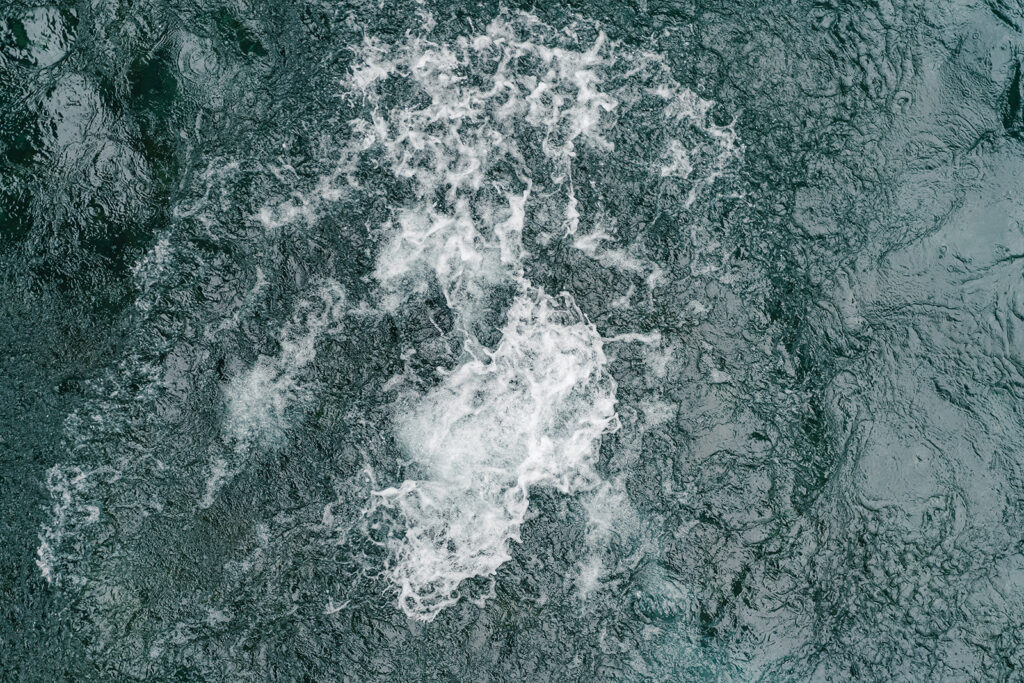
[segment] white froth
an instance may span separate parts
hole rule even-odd
[[[344,85],[355,100],[365,104],[365,115],[349,123],[359,152],[380,157],[415,199],[393,211],[374,273],[383,290],[383,308],[397,313],[405,300],[439,285],[465,342],[463,360],[437,387],[421,395],[401,383],[394,431],[416,477],[374,493],[371,511],[389,518],[387,573],[399,593],[399,606],[412,618],[429,620],[458,600],[463,583],[482,576],[490,587],[524,521],[532,486],[550,486],[567,493],[593,489],[601,481],[593,468],[601,436],[618,427],[614,382],[607,373],[604,341],[567,293],[552,297],[526,280],[524,234],[530,203],[557,224],[543,226],[540,244],[563,234],[603,266],[642,277],[650,294],[664,273],[631,248],[611,246],[616,237],[587,215],[574,186],[573,165],[583,148],[613,153],[612,134],[622,103],[653,95],[674,138],[661,140],[660,162],[633,162],[658,182],[686,182],[692,199],[705,179],[713,180],[738,149],[731,127],[716,127],[710,119],[711,104],[675,83],[663,61],[650,53],[626,50],[599,32],[591,45],[581,47],[573,26],[557,32],[530,15],[502,13],[480,34],[442,44],[412,33],[395,45],[367,38]],[[516,293],[496,347],[489,352],[475,337],[498,288]],[[602,572],[597,558],[580,577],[587,590],[595,589]],[[652,89],[621,82],[643,71]],[[617,341],[657,342],[657,336],[626,335]]]
[[[630,540],[639,534],[636,512],[630,501],[622,480],[621,478],[604,482],[588,494],[583,502],[587,515],[586,545],[588,553],[577,569],[575,575],[576,588],[580,599],[585,602],[611,579],[609,575],[615,570],[615,561],[605,562],[614,557],[611,547],[614,541]],[[620,563],[623,558],[617,558]]]
[[[464,579],[492,576],[509,557],[508,542],[516,539],[527,509],[530,487],[549,486],[568,493],[592,487],[598,480],[594,467],[600,436],[616,427],[614,382],[603,369],[606,362],[600,336],[567,295],[555,299],[532,287],[521,294],[510,308],[500,344],[486,359],[469,361],[451,373],[441,385],[415,401],[398,419],[397,434],[402,447],[423,473],[423,478],[377,492],[378,504],[400,512],[406,530],[390,538],[391,563],[387,571],[399,590],[399,603],[409,615],[429,619],[456,600],[456,589]]]
[[[232,443],[232,456],[217,455],[212,458],[200,507],[211,506],[219,489],[235,474],[254,448],[278,448],[285,442],[291,406],[305,399],[310,388],[300,382],[300,374],[316,357],[316,341],[323,334],[336,332],[345,312],[345,294],[339,283],[325,280],[314,299],[303,300],[297,307],[292,317],[279,334],[280,352],[275,356],[260,356],[250,369],[233,379],[224,389],[227,411],[224,428]]]
[[[591,486],[597,479],[592,467],[601,434],[615,426],[615,385],[607,375],[601,338],[568,296],[551,297],[523,279],[525,207],[536,183],[557,188],[571,180],[571,164],[579,144],[612,147],[602,136],[603,118],[618,103],[600,90],[598,70],[610,57],[603,34],[591,48],[582,52],[519,39],[520,26],[499,18],[482,35],[443,46],[415,36],[395,47],[368,40],[347,84],[371,103],[371,116],[351,123],[363,150],[381,149],[396,177],[410,181],[418,201],[396,212],[393,235],[379,256],[375,275],[386,291],[385,308],[396,309],[404,299],[438,282],[471,348],[473,323],[482,318],[490,294],[501,285],[518,290],[495,351],[467,360],[426,396],[411,396],[395,421],[398,440],[423,477],[376,493],[374,508],[395,513],[388,572],[399,593],[399,604],[409,616],[428,620],[457,600],[459,584],[474,577],[491,577],[509,557],[508,544],[516,538],[527,509],[530,486],[543,485],[570,492]],[[421,107],[384,109],[381,85],[390,78],[403,82],[425,103]],[[542,177],[527,162],[521,127],[532,129],[548,165]],[[578,226],[579,214],[570,183],[566,188],[564,214],[569,232]],[[521,73],[525,60],[537,65],[530,73]],[[521,17],[533,29],[548,29]]]
[[[59,582],[60,578],[58,571],[60,560],[57,553],[66,536],[74,535],[84,527],[96,523],[100,517],[100,507],[85,502],[86,497],[92,487],[93,483],[90,478],[91,473],[76,467],[67,467],[56,465],[47,471],[46,486],[53,503],[48,524],[44,525],[40,534],[40,543],[35,561],[44,579],[49,583]]]
[[[603,34],[586,52],[548,46],[519,38],[522,23],[540,26],[520,16],[517,23],[503,18],[492,22],[481,36],[459,39],[452,45],[441,45],[413,36],[404,44],[388,46],[372,39],[366,40],[346,85],[371,103],[370,116],[350,122],[362,149],[380,148],[396,177],[410,181],[420,201],[397,213],[397,229],[378,261],[377,279],[391,292],[390,307],[427,285],[429,276],[437,277],[451,306],[464,322],[471,322],[480,311],[479,300],[496,285],[511,282],[521,272],[523,255],[522,234],[528,201],[534,182],[568,183],[578,144],[611,147],[602,134],[607,114],[618,105],[614,97],[599,90],[600,70],[613,60]],[[521,127],[531,128],[550,166],[542,179],[526,162]],[[402,83],[424,106],[385,108],[384,83],[390,79]],[[578,224],[579,216],[570,183],[565,187],[567,228],[571,233]],[[528,61],[537,65],[534,71],[524,75],[521,64]]]
[[[257,211],[254,218],[267,232],[274,233],[294,224],[301,225],[312,225],[318,218],[321,204],[338,201],[345,194],[347,187],[357,185],[351,177],[352,168],[343,156],[332,174],[322,176],[314,187],[305,192],[293,191],[288,198],[275,203],[266,204]],[[292,184],[298,175],[289,165],[281,168],[270,167],[271,173],[284,185]],[[345,183],[339,181],[343,176]]]

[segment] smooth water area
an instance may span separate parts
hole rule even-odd
[[[1014,681],[1024,674],[1024,8],[1012,2],[654,2],[538,4],[94,0],[45,6],[12,1],[0,15],[0,680],[361,681]]]

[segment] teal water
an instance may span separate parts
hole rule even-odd
[[[12,1],[0,9],[0,606],[0,680],[362,681],[1014,681],[1024,676],[1024,203],[1024,9],[1014,2],[653,2],[541,4],[99,1],[42,6]]]

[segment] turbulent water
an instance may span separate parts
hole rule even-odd
[[[0,680],[1013,681],[1024,677],[1024,6],[1009,2],[662,2],[509,4],[99,0],[48,6],[10,2],[0,13],[0,618]]]

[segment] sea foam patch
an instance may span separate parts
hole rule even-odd
[[[427,35],[409,35],[397,45],[367,38],[344,85],[365,106],[365,114],[350,123],[359,150],[382,161],[414,198],[394,208],[374,272],[387,310],[398,312],[404,300],[440,286],[463,340],[463,361],[425,394],[406,393],[398,399],[393,430],[415,477],[375,492],[369,509],[389,519],[387,574],[398,593],[398,603],[409,617],[428,620],[459,599],[471,578],[492,582],[525,518],[531,487],[546,486],[568,493],[594,489],[601,482],[594,466],[602,435],[617,428],[615,384],[607,372],[602,337],[566,292],[552,297],[525,276],[530,255],[523,235],[531,229],[542,245],[565,235],[605,267],[642,274],[651,290],[662,275],[657,265],[609,244],[616,239],[579,201],[575,164],[583,152],[613,155],[619,118],[623,106],[659,111],[653,155],[631,161],[657,182],[683,182],[691,202],[703,183],[712,181],[738,149],[732,127],[713,125],[710,103],[677,84],[659,56],[620,46],[591,24],[556,31],[527,14],[503,13],[480,33],[438,43]],[[497,288],[514,292],[492,351],[478,337]]]
[[[500,343],[491,354],[462,364],[437,387],[415,401],[397,417],[396,435],[424,477],[376,492],[374,504],[400,513],[395,532],[386,540],[391,555],[387,573],[398,588],[400,606],[411,616],[429,619],[457,600],[456,592],[462,580],[490,576],[510,557],[508,546],[517,537],[527,509],[531,487],[548,485],[568,494],[593,487],[600,479],[595,471],[596,447],[601,435],[616,428],[615,384],[604,369],[606,361],[600,336],[567,295],[552,298],[536,288],[529,288],[512,304]]]
[[[398,591],[399,606],[411,617],[429,620],[457,600],[460,583],[476,577],[490,578],[509,557],[509,543],[518,538],[533,486],[553,486],[567,493],[592,487],[598,479],[593,467],[600,436],[615,426],[615,385],[606,372],[601,337],[567,294],[552,297],[523,278],[525,210],[536,185],[555,196],[542,201],[566,202],[565,219],[574,220],[574,204],[568,183],[577,144],[611,147],[602,136],[602,119],[617,106],[613,97],[599,90],[597,70],[609,60],[608,42],[602,33],[589,49],[575,50],[519,38],[525,17],[492,21],[483,34],[440,45],[418,36],[394,47],[369,39],[347,85],[370,102],[370,115],[351,124],[365,150],[382,153],[395,176],[410,183],[417,201],[397,209],[375,273],[386,293],[385,306],[394,310],[405,298],[438,283],[465,340],[464,361],[427,394],[404,396],[393,427],[398,441],[421,476],[375,492],[371,506],[390,518],[388,575]],[[500,286],[516,291],[493,352],[475,342],[491,293]],[[421,105],[389,107],[384,104],[385,85],[409,92],[399,101]]]

